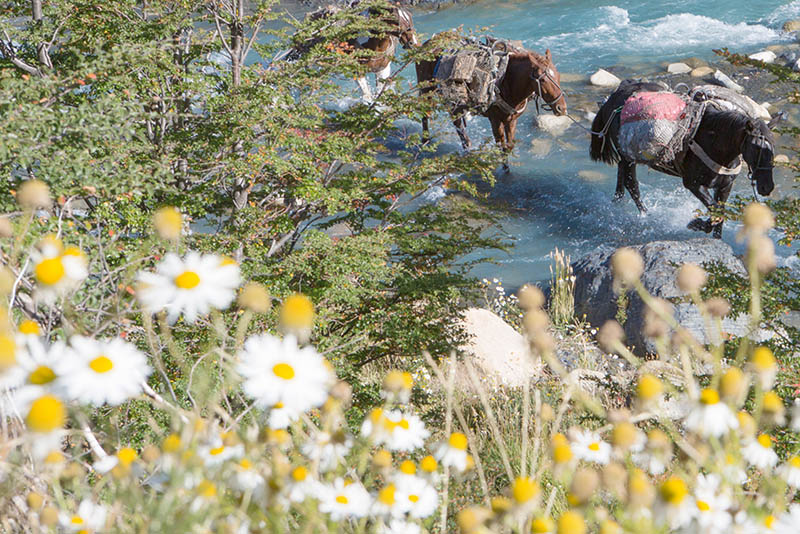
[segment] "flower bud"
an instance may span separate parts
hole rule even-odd
[[[51,506],[46,506],[41,512],[39,518],[42,525],[47,526],[55,526],[58,522],[59,516],[59,512],[55,507]]]
[[[657,338],[665,336],[669,331],[670,328],[668,324],[663,318],[663,316],[671,317],[673,313],[673,308],[671,303],[663,299],[657,298],[645,309],[645,319],[644,334],[651,338]]]
[[[707,275],[704,269],[693,263],[687,263],[682,265],[677,274],[677,285],[683,292],[692,293],[699,291],[705,284],[707,279]]]
[[[490,504],[492,511],[496,514],[503,514],[508,513],[511,509],[513,505],[512,501],[506,497],[500,496],[496,496],[491,499]]]
[[[629,478],[628,483],[628,501],[631,506],[635,508],[649,508],[655,497],[655,490],[646,474],[640,469],[634,469]]]
[[[8,238],[13,237],[14,233],[12,224],[9,217],[0,217],[0,237],[4,238]]]
[[[550,404],[546,403],[542,403],[541,408],[540,415],[541,421],[549,422],[554,420],[555,416],[554,410]]]
[[[570,490],[570,494],[573,498],[573,504],[574,506],[588,502],[599,486],[600,482],[600,478],[595,470],[587,468],[582,468],[577,470],[573,478]]]
[[[624,466],[616,462],[612,462],[603,467],[602,475],[603,487],[617,498],[620,499],[625,499],[627,493],[626,488],[627,476],[627,472]]]
[[[520,289],[518,296],[519,305],[525,310],[529,311],[542,308],[545,302],[545,298],[543,292],[538,287],[527,284]]]
[[[544,517],[535,518],[531,523],[531,534],[552,534],[555,529],[555,524],[553,520],[549,517],[543,516]]]
[[[26,208],[36,209],[49,207],[51,203],[50,193],[48,185],[42,181],[37,179],[24,181],[20,187],[17,195],[17,199],[20,205]]]
[[[548,314],[540,309],[532,309],[525,314],[523,318],[523,326],[528,337],[531,338],[537,333],[542,331],[546,331],[550,323]]]
[[[582,515],[576,511],[567,511],[562,514],[558,521],[557,534],[585,534],[587,531],[586,523]]]
[[[705,302],[706,309],[712,317],[721,319],[725,317],[730,313],[731,309],[730,305],[726,299],[718,297],[714,297]]]
[[[636,426],[629,422],[620,422],[615,425],[612,431],[611,440],[614,446],[623,451],[627,451],[631,447],[638,442],[641,442],[643,435],[636,427]]]
[[[758,428],[755,419],[747,412],[741,409],[737,414],[737,418],[739,426],[739,430],[742,436],[746,438],[751,438],[755,435]]]
[[[637,386],[637,393],[640,400],[647,401],[652,401],[659,397],[663,391],[663,385],[659,379],[650,374],[644,374],[639,379]]]
[[[36,492],[29,492],[26,499],[29,507],[33,510],[39,510],[42,506],[44,502],[44,499],[42,495]]]
[[[413,385],[413,378],[410,373],[398,370],[391,370],[385,377],[383,383],[383,390],[388,397],[399,399],[402,402],[408,402]]]
[[[310,330],[313,324],[314,318],[314,305],[307,296],[297,293],[290,296],[285,299],[280,311],[280,320],[282,325],[288,330],[303,331]]]
[[[271,307],[271,301],[269,293],[265,287],[261,284],[256,282],[249,282],[242,289],[238,297],[238,303],[241,308],[257,313],[267,313]]]
[[[772,211],[766,205],[758,203],[751,203],[744,209],[743,216],[743,222],[746,230],[751,233],[763,233],[774,227],[775,223],[774,217]]]
[[[392,464],[392,456],[390,452],[384,449],[380,449],[373,454],[372,460],[372,464],[377,468],[381,470],[391,468]]]
[[[156,230],[160,237],[166,240],[176,241],[180,238],[183,225],[182,216],[179,210],[174,207],[168,206],[160,208],[156,211],[153,217],[153,223]]]
[[[739,404],[746,393],[748,388],[748,382],[746,377],[742,371],[736,367],[729,367],[723,374],[720,380],[720,385],[719,389],[722,396],[727,400],[735,404]]]
[[[537,482],[530,478],[526,477],[519,477],[515,479],[510,488],[510,494],[516,503],[523,504],[528,503],[534,499],[540,492],[540,488]]]
[[[456,522],[463,534],[473,534],[481,531],[484,522],[488,520],[492,516],[492,512],[487,508],[476,506],[470,506],[459,511],[456,517]]]
[[[628,247],[624,247],[617,250],[613,255],[611,259],[612,272],[615,280],[625,286],[630,286],[639,280],[644,271],[644,263],[640,254],[636,251]]]
[[[624,331],[620,324],[615,320],[608,320],[600,328],[597,335],[597,340],[601,349],[609,353],[616,353],[618,344],[621,343],[624,338]]]
[[[752,370],[756,375],[762,388],[767,389],[771,388],[774,382],[778,368],[777,362],[771,350],[765,346],[759,346],[754,351],[750,360],[750,366]]]
[[[778,394],[773,391],[768,391],[763,394],[762,403],[763,414],[769,424],[776,425],[781,425],[785,424],[785,408],[782,400]]]
[[[753,268],[762,274],[768,273],[775,269],[776,263],[774,244],[772,240],[765,236],[761,235],[752,238],[748,247],[746,262],[749,268]]]

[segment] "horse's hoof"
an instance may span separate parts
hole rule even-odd
[[[510,171],[510,167],[507,163],[503,163],[505,164],[502,164],[502,168],[504,172],[509,173]]]
[[[712,237],[715,239],[722,239],[722,226],[718,226],[713,228]]]
[[[618,193],[620,194],[615,193],[612,199],[613,202],[619,202],[623,200],[624,198],[624,193]]]
[[[695,218],[687,224],[687,228],[694,231],[701,231],[705,233],[709,233],[713,230],[709,220],[701,218]]]

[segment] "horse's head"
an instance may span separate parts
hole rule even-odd
[[[555,115],[566,115],[567,111],[567,105],[565,95],[560,86],[560,75],[553,62],[550,50],[548,48],[544,56],[540,56],[536,54],[529,54],[531,62],[531,78],[534,84],[533,90],[535,96],[541,98],[545,109],[551,109]]]
[[[406,48],[415,47],[419,46],[418,38],[414,28],[412,15],[410,11],[401,7],[394,8],[397,19],[396,23],[398,27],[397,34],[401,44]]]
[[[749,167],[752,175],[752,179],[756,182],[756,188],[759,194],[767,196],[774,190],[773,174],[774,136],[763,120],[747,120],[746,129],[742,147],[742,156]]]

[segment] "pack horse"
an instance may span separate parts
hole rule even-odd
[[[774,137],[768,125],[759,117],[753,104],[748,98],[716,86],[696,86],[686,95],[671,92],[662,84],[646,82],[624,82],[603,104],[593,122],[590,155],[593,160],[618,165],[615,200],[622,199],[627,189],[641,214],[647,211],[641,200],[635,165],[643,164],[661,172],[681,178],[684,186],[708,208],[719,206],[727,201],[735,179],[742,167],[742,159],[747,164],[754,187],[760,195],[769,195],[774,188],[773,175]],[[710,215],[708,219],[696,218],[688,224],[690,229],[712,233],[715,238],[721,238],[723,222]]]

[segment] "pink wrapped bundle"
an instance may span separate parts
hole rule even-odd
[[[661,92],[641,92],[633,95],[627,99],[621,112],[621,124],[637,121],[649,121],[660,120],[677,121],[681,118],[687,104],[681,97],[673,93]]]

